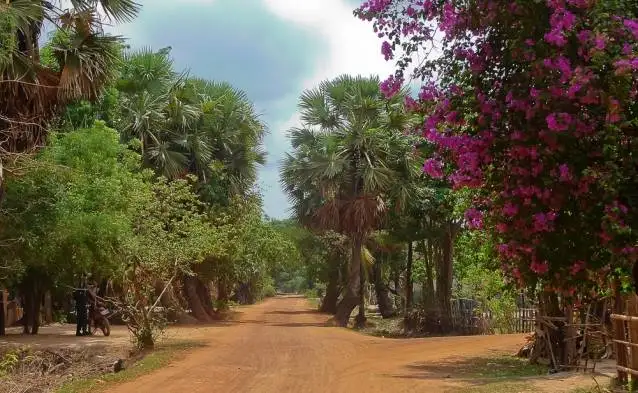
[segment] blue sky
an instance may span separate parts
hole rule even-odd
[[[260,186],[263,190],[265,212],[270,216],[280,218],[287,217],[289,204],[279,185],[278,166],[283,154],[290,148],[285,133],[291,127],[299,124],[296,105],[300,93],[306,88],[311,88],[322,80],[344,73],[389,75],[393,65],[384,61],[380,53],[380,42],[369,25],[352,16],[352,10],[359,4],[359,0],[182,0],[178,2],[169,0],[142,0],[143,10],[135,22],[115,27],[117,33],[129,38],[129,44],[134,47],[148,46],[157,49],[171,45],[176,67],[189,69],[192,75],[213,80],[227,81],[247,92],[268,125],[270,132],[265,142],[269,156],[267,165],[260,170]]]

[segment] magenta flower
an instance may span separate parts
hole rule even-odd
[[[628,43],[625,43],[624,42],[622,51],[623,55],[630,55],[633,53],[633,49],[632,45]]]
[[[443,173],[442,168],[443,166],[441,162],[435,159],[431,158],[426,160],[423,167],[423,171],[431,177],[435,179],[439,179],[443,177]]]
[[[623,22],[624,26],[634,35],[635,39],[637,39],[638,41],[638,19],[625,19]]]
[[[394,55],[393,54],[393,50],[391,45],[388,41],[384,41],[382,45],[382,49],[381,51],[384,56],[385,60],[387,61],[391,59],[393,59]]]
[[[588,43],[591,37],[592,33],[590,30],[581,30],[581,31],[577,33],[577,37],[581,44],[585,44]]]
[[[539,275],[543,275],[547,273],[549,270],[549,266],[547,262],[548,261],[538,262],[534,259],[530,265],[530,269],[535,273]]]
[[[498,223],[496,226],[497,232],[502,234],[507,232],[508,228],[507,224],[503,223]]]
[[[599,34],[597,34],[594,40],[595,45],[594,45],[597,50],[604,50],[606,46],[606,39],[603,35]]]
[[[568,165],[566,164],[561,164],[559,167],[559,180],[562,182],[569,182],[572,180],[572,176]]]
[[[553,131],[566,131],[569,127],[572,121],[572,117],[567,113],[552,113],[546,117],[546,122],[549,129]]]
[[[518,212],[518,207],[510,202],[507,202],[503,207],[502,211],[503,215],[507,216],[508,217],[514,217]]]
[[[570,268],[570,273],[572,276],[583,270],[584,270],[586,265],[584,261],[576,261]]]
[[[561,47],[565,46],[567,42],[566,38],[561,30],[551,30],[550,32],[546,33],[544,37],[545,41],[556,46]]]
[[[470,229],[481,229],[483,226],[483,213],[478,210],[474,208],[469,208],[465,213],[465,218],[467,222]]]
[[[634,71],[638,71],[638,57],[633,58],[617,60],[614,64],[615,70],[616,75],[623,75]]]
[[[386,98],[390,98],[394,96],[401,88],[403,84],[403,80],[392,75],[387,79],[380,84],[380,89]]]

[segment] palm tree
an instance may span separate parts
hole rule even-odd
[[[397,188],[395,181],[397,177],[399,157],[409,156],[408,144],[402,143],[403,133],[411,123],[411,117],[404,111],[401,93],[390,100],[384,99],[379,89],[379,79],[375,77],[361,77],[341,76],[333,80],[321,83],[318,88],[306,91],[302,94],[299,106],[304,127],[291,130],[290,136],[294,152],[285,158],[281,171],[282,183],[291,200],[295,214],[305,224],[326,229],[332,229],[345,234],[349,237],[351,246],[351,259],[348,271],[348,285],[338,308],[335,318],[339,325],[346,326],[353,310],[360,302],[362,256],[364,243],[370,233],[378,227],[387,210],[386,200]]]
[[[70,9],[62,9],[48,1],[34,0],[9,0],[0,2],[0,36],[2,44],[0,51],[0,131],[3,141],[0,147],[0,156],[14,153],[27,152],[43,144],[48,123],[70,102],[80,99],[94,100],[108,82],[114,79],[120,52],[120,38],[103,34],[102,23],[96,11],[100,8],[106,13],[107,18],[119,22],[132,20],[140,6],[132,0],[73,0]],[[41,62],[38,40],[45,22],[54,26],[59,39],[52,49],[53,65]]]
[[[190,132],[195,126],[201,115],[200,109],[184,100],[181,96],[187,82],[187,75],[183,73],[179,74],[174,70],[169,47],[155,52],[147,48],[142,49],[125,55],[120,78],[117,83],[117,89],[121,92],[120,103],[122,117],[118,126],[125,140],[135,138],[140,141],[142,157],[146,164],[154,168],[161,174],[171,179],[181,176],[188,170],[188,152],[184,145]]]
[[[266,163],[266,155],[262,145],[266,131],[266,127],[259,117],[254,106],[245,93],[224,82],[216,82],[193,79],[188,82],[186,97],[188,101],[196,104],[201,112],[201,116],[195,127],[188,135],[186,146],[191,153],[189,163],[189,170],[200,178],[202,184],[201,189],[202,197],[211,202],[220,202],[225,205],[234,196],[245,197],[252,192],[257,179],[258,166]]]

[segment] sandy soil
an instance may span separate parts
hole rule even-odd
[[[262,393],[303,392],[444,392],[482,383],[455,378],[455,370],[468,364],[472,358],[514,353],[524,340],[522,335],[480,336],[397,340],[370,337],[345,329],[331,327],[327,324],[328,318],[311,310],[306,300],[300,297],[279,297],[255,306],[241,308],[238,319],[218,326],[170,332],[178,336],[205,338],[207,346],[193,351],[185,358],[167,367],[128,383],[111,388],[109,392],[119,393],[218,392],[258,392]],[[538,383],[536,391],[569,391],[582,383],[591,384],[591,377],[579,375],[564,375],[559,378],[546,379],[530,382],[533,386]]]
[[[14,327],[7,329],[7,336],[0,336],[0,347],[7,346],[28,346],[35,349],[44,348],[69,347],[77,348],[91,346],[109,346],[128,347],[130,343],[128,331],[125,326],[111,326],[111,333],[109,337],[105,337],[99,332],[92,336],[80,337],[75,337],[75,325],[67,324],[56,324],[54,325],[41,327],[38,335],[22,335],[22,327]]]

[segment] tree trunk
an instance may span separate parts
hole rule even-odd
[[[440,264],[437,270],[437,291],[438,307],[440,312],[441,330],[445,333],[451,332],[453,328],[451,305],[452,287],[453,273],[452,269],[453,253],[452,246],[453,248],[451,225],[446,225],[441,244],[441,253]]]
[[[253,297],[250,290],[250,283],[239,283],[235,292],[233,299],[238,303],[244,305],[253,303]]]
[[[378,258],[373,267],[373,277],[376,297],[379,310],[380,313],[383,318],[389,318],[395,315],[392,302],[389,296],[389,292],[387,286],[383,280],[382,268]]]
[[[413,256],[413,245],[411,241],[408,244],[407,260],[406,273],[405,298],[406,298],[405,305],[405,316],[407,316],[411,310],[413,301],[413,287],[412,278]]]
[[[226,310],[228,308],[229,294],[229,293],[225,280],[221,279],[217,282],[218,290],[217,303],[218,311],[222,310]]]
[[[23,314],[22,318],[23,334],[31,334],[31,327],[33,324],[33,313],[34,309],[33,302],[34,302],[33,285],[31,284],[31,280],[28,273],[23,279],[23,281],[20,286],[21,298],[22,300]]]
[[[352,253],[348,271],[348,281],[344,295],[337,308],[337,312],[335,316],[335,320],[339,326],[346,327],[349,321],[352,312],[359,302],[360,281],[361,267],[361,256],[363,239],[361,234],[355,234],[352,238]]]
[[[337,305],[339,294],[339,271],[338,266],[331,269],[329,273],[328,283],[326,288],[326,292],[319,309],[320,312],[335,314],[337,310]]]
[[[51,292],[47,290],[44,295],[44,323],[49,324],[53,323],[53,312],[52,297]]]
[[[199,298],[197,290],[197,281],[196,277],[190,276],[185,276],[183,280],[184,290],[184,294],[188,303],[189,308],[191,309],[192,314],[198,321],[203,322],[211,322],[212,320],[206,311]]]
[[[41,321],[41,307],[43,299],[43,295],[41,289],[36,285],[33,295],[34,299],[32,304],[33,310],[32,308],[31,334],[36,335],[38,334]]]
[[[171,286],[160,299],[160,304],[167,312],[167,316],[170,321],[182,324],[193,324],[197,322],[197,319],[187,314],[179,297],[175,292],[175,285],[171,283]],[[154,283],[155,295],[159,297],[165,286],[165,282],[158,280]]]
[[[435,258],[434,257],[433,247],[431,242],[426,242],[424,239],[423,243],[425,263],[425,281],[423,291],[423,302],[425,309],[431,309],[434,303],[435,299],[434,282],[434,278],[433,267]]]
[[[6,323],[7,304],[6,299],[7,301],[6,296],[7,294],[5,290],[1,290],[0,293],[0,336],[4,336],[6,333],[5,327]],[[1,180],[1,176],[0,174],[0,178]],[[0,184],[0,188],[1,190],[1,186]],[[1,171],[1,166],[0,169]]]
[[[365,270],[363,265],[363,261],[361,261],[360,274],[359,305],[358,315],[355,320],[355,326],[357,329],[361,329],[365,327],[366,320],[365,311]]]
[[[200,278],[196,278],[196,287],[198,296],[205,310],[210,317],[215,318],[217,317],[213,305],[212,301],[212,297],[209,286],[203,282]]]

